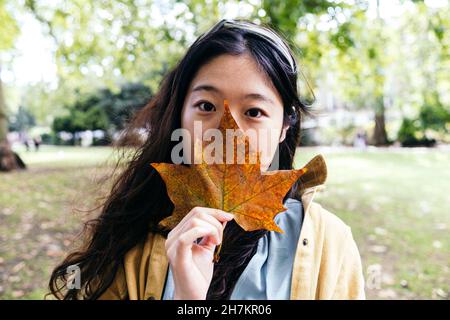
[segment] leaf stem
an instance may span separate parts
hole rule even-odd
[[[219,255],[221,250],[222,244],[221,242],[218,246],[216,246],[214,253],[213,262],[216,263],[219,261],[220,257]]]

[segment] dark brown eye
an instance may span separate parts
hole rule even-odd
[[[263,114],[261,109],[257,108],[252,108],[248,110],[247,110],[245,114],[250,117],[254,118],[258,118],[262,116]]]
[[[207,112],[211,112],[216,111],[216,109],[214,105],[208,102],[201,102],[196,105],[201,111]]]

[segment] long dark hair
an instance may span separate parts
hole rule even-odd
[[[50,293],[59,299],[97,299],[111,284],[119,267],[128,251],[145,240],[149,232],[168,233],[158,227],[158,222],[172,213],[173,205],[168,196],[164,183],[159,175],[149,164],[153,162],[162,162],[171,163],[171,150],[175,143],[171,141],[172,131],[181,127],[181,110],[191,81],[200,67],[215,57],[224,54],[238,55],[249,53],[268,76],[281,96],[284,107],[284,121],[290,125],[285,140],[278,145],[279,159],[278,169],[292,169],[295,150],[299,142],[301,116],[307,112],[305,104],[301,101],[297,87],[297,65],[289,47],[283,39],[269,28],[241,20],[222,20],[192,44],[183,58],[164,78],[157,93],[144,108],[139,111],[130,123],[122,141],[134,142],[135,146],[133,154],[127,160],[126,165],[115,180],[98,217],[87,222],[85,228],[87,237],[82,247],[68,255],[53,271],[49,283]],[[268,231],[262,230],[246,232],[232,220],[225,228],[220,260],[215,266],[212,281],[206,299],[228,299],[236,281],[256,249],[255,243]],[[76,264],[81,270],[81,290],[67,288],[67,268]],[[296,183],[284,197],[300,198]],[[138,143],[135,137],[138,129],[146,133],[145,141]]]

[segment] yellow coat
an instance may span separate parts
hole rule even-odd
[[[314,195],[326,178],[326,168],[325,163],[321,157],[321,162],[309,175],[305,175],[304,187],[301,191],[302,202],[304,209],[304,218],[294,261],[291,285],[291,300],[306,299],[365,299],[364,282],[360,255],[349,226],[337,217],[313,201]],[[161,299],[168,270],[168,261],[165,251],[165,237],[155,233],[149,233],[145,243],[136,246],[126,254],[123,264],[119,269],[111,286],[101,295],[98,299],[129,299],[134,300]]]

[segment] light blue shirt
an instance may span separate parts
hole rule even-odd
[[[284,232],[284,234],[272,231],[269,232],[258,240],[257,247],[257,251],[252,257],[237,281],[231,295],[230,300],[290,300],[291,284],[293,265],[298,241],[303,220],[303,210],[301,202],[299,200],[288,198],[284,204],[287,210],[275,216],[274,220],[277,224]],[[167,300],[173,299],[174,284],[172,274],[169,266],[169,270],[162,299]]]

